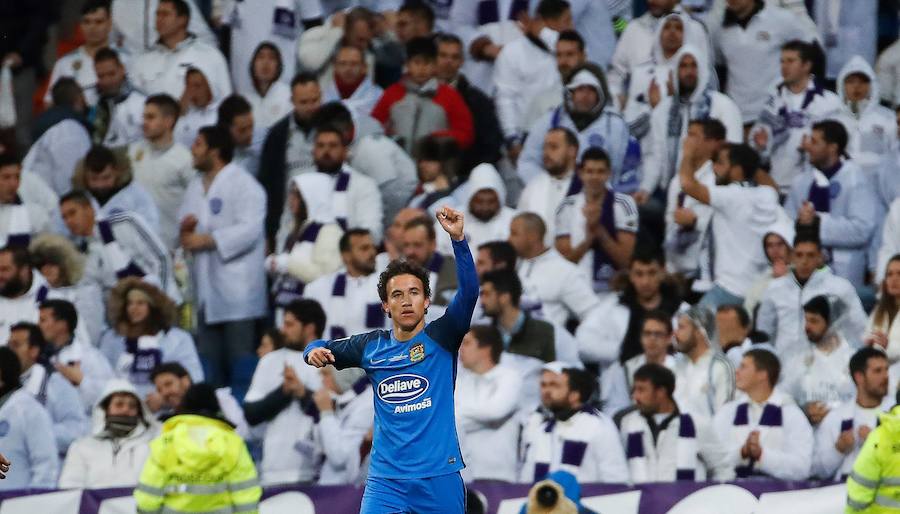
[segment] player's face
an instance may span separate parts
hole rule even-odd
[[[167,407],[173,408],[177,407],[180,403],[186,391],[190,386],[190,377],[178,377],[171,373],[163,373],[154,378],[154,383],[158,393],[162,398]]]
[[[408,332],[413,330],[423,321],[425,312],[431,302],[425,295],[424,286],[420,279],[411,274],[403,274],[392,277],[387,284],[387,301],[383,303],[383,307],[390,315],[395,325]]]

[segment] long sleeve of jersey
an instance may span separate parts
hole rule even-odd
[[[458,287],[457,292],[443,316],[429,325],[426,330],[435,341],[447,350],[453,353],[457,352],[464,336],[469,329],[471,320],[479,294],[479,287],[478,278],[467,240],[463,239],[452,243],[456,265]]]
[[[427,326],[426,333],[447,350],[456,353],[465,334],[468,330],[479,294],[478,278],[467,240],[452,242],[456,264],[458,287],[456,295],[442,316]],[[308,361],[308,355],[313,349],[323,347],[329,349],[335,358],[335,368],[362,367],[362,356],[367,342],[380,337],[381,330],[329,341],[320,340],[310,343],[304,351],[304,359]]]

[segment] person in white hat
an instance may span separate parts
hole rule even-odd
[[[613,174],[609,184],[616,192],[631,193],[636,191],[641,178],[640,163],[640,143],[630,133],[628,125],[622,116],[615,110],[606,83],[605,71],[595,64],[588,62],[574,69],[565,86],[563,105],[545,114],[529,128],[518,164],[518,174],[526,183],[543,170],[542,149],[544,138],[548,131],[558,128],[566,128],[576,133],[579,145],[579,157],[588,147],[601,147],[609,156]]]

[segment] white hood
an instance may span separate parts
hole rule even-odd
[[[91,434],[96,435],[102,432],[105,426],[105,418],[106,414],[103,405],[108,398],[116,393],[129,393],[136,397],[139,401],[140,415],[146,428],[154,426],[156,422],[151,413],[148,407],[138,393],[133,384],[126,380],[117,378],[108,381],[103,393],[92,410],[91,424],[92,428]]]
[[[690,29],[690,24],[685,24],[683,15],[679,13],[671,13],[662,17],[656,25],[656,30],[653,31],[653,47],[650,51],[654,64],[669,64],[675,55],[668,59],[663,56],[662,47],[660,40],[662,36],[662,30],[668,20],[673,19],[679,19],[683,28],[682,47],[687,40],[687,33]]]
[[[678,75],[678,67],[684,56],[689,55],[693,56],[697,64],[698,70],[698,79],[696,87],[690,98],[691,102],[697,101],[706,90],[709,84],[710,78],[710,69],[708,63],[707,57],[694,46],[690,44],[685,44],[680,48],[671,61],[671,71],[673,79],[673,87],[677,95],[679,86]]]
[[[210,89],[212,98],[210,104],[206,109],[217,108],[220,103],[224,100],[227,95],[223,84],[218,81],[212,80],[209,78],[215,76],[213,68],[213,63],[202,60],[200,60],[195,63],[191,64],[189,69],[195,69],[201,73],[205,78]]]
[[[505,205],[506,199],[506,190],[501,176],[493,165],[486,163],[482,163],[477,166],[471,171],[470,176],[466,184],[467,192],[463,206],[467,211],[472,198],[477,192],[486,189],[494,190],[498,195],[501,206]]]
[[[334,185],[332,177],[324,173],[318,172],[307,172],[292,178],[292,185],[297,188],[306,207],[308,221],[314,221],[323,224],[335,223],[335,217],[333,212],[332,197]]]
[[[859,73],[868,77],[870,82],[870,88],[869,97],[864,110],[870,109],[879,105],[880,94],[878,81],[873,69],[863,57],[856,55],[851,58],[844,66],[839,73],[836,86],[839,97],[842,103],[846,104],[844,81],[848,75]]]
[[[790,219],[783,208],[779,208],[776,214],[777,218],[764,233],[761,242],[765,254],[765,238],[770,234],[775,234],[781,238],[789,248],[793,249],[793,241],[796,234],[793,220]]]

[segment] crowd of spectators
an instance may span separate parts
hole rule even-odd
[[[252,449],[264,483],[362,484],[374,432],[372,388],[361,370],[314,369],[301,355],[311,341],[392,327],[377,291],[379,273],[396,258],[427,268],[432,296],[426,320],[439,319],[457,290],[453,251],[433,217],[443,204],[462,210],[482,289],[472,325],[459,351],[455,410],[468,479],[531,483],[565,470],[582,482],[634,483],[764,476],[784,480],[843,479],[880,413],[895,405],[900,362],[900,41],[877,53],[876,0],[529,0],[215,0],[198,5],[187,0],[80,0],[80,46],[48,64],[43,56],[54,3],[0,0],[0,58],[9,70],[18,124],[0,132],[0,342],[0,450],[15,466],[0,488],[101,488],[134,486],[161,422],[177,412],[190,385],[204,381],[213,386],[223,415]],[[43,109],[33,109],[30,95],[42,80],[48,83]]]

